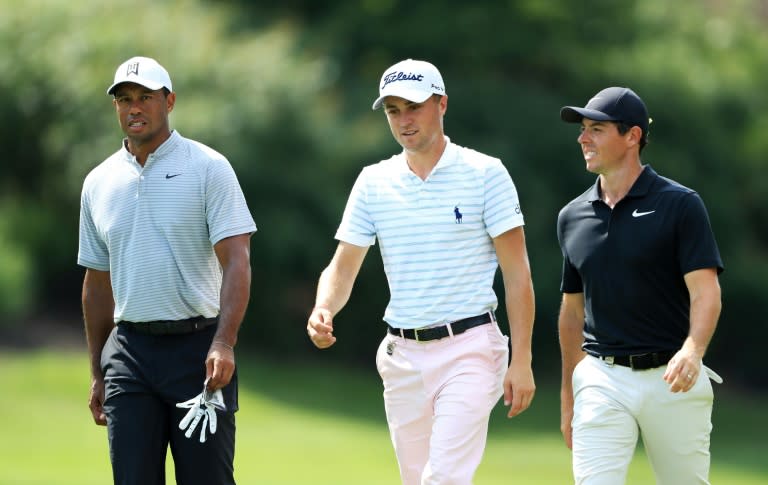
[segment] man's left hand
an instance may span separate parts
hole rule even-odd
[[[702,365],[702,361],[699,355],[693,352],[683,348],[674,355],[667,365],[663,378],[670,386],[670,391],[674,393],[679,392],[687,392],[693,387],[697,380],[701,371]]]
[[[224,387],[230,382],[235,370],[235,357],[233,347],[219,340],[214,339],[209,349],[205,363],[206,367],[206,377],[208,384],[207,388],[211,391],[215,391]]]
[[[532,369],[530,365],[519,364],[511,363],[504,378],[504,406],[511,406],[507,416],[511,418],[525,411],[530,405],[535,393],[535,384]]]

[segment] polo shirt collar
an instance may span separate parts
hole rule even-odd
[[[446,144],[445,148],[441,157],[438,161],[432,172],[433,173],[439,169],[447,167],[457,162],[459,154],[458,146],[452,143],[449,137],[445,136]]]
[[[430,176],[438,170],[449,166],[456,163],[459,157],[459,150],[458,146],[452,143],[449,137],[444,135],[446,145],[440,158],[430,173]],[[400,170],[404,173],[413,174],[413,173],[408,166],[407,158],[404,150],[401,154],[401,159]]]
[[[631,188],[627,195],[629,197],[642,197],[648,194],[653,183],[658,178],[658,174],[652,169],[650,165],[645,165],[643,170],[640,175]]]
[[[630,189],[626,196],[627,197],[642,197],[648,194],[653,183],[658,178],[658,174],[654,171],[650,165],[646,164],[644,168]],[[587,194],[587,200],[591,203],[601,200],[599,182],[600,180],[599,176]]]
[[[150,154],[150,158],[154,159],[161,158],[172,151],[177,146],[181,139],[181,137],[176,130],[172,130],[170,135],[155,151]],[[134,155],[127,149],[127,138],[124,138],[122,142],[122,150],[126,160],[131,161],[135,160]]]

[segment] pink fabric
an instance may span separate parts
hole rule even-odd
[[[508,363],[508,338],[501,332],[496,322],[471,329],[459,335],[425,343],[406,339],[388,334],[380,344],[377,354],[377,367],[384,384],[384,401],[391,437],[398,460],[403,485],[469,485],[482,458],[485,446],[490,412],[502,394],[502,384]]]

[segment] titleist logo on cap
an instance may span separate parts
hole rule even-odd
[[[421,74],[407,73],[401,71],[397,71],[386,75],[383,80],[382,89],[392,82],[401,81],[422,81],[425,76]]]

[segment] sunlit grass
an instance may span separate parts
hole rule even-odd
[[[381,402],[380,384],[372,368],[352,369],[319,363],[281,363],[240,357],[241,390],[235,468],[239,484],[312,485],[379,485],[399,483],[396,462],[392,451]],[[88,370],[86,355],[78,352],[0,353],[0,383],[4,392],[0,412],[0,484],[80,485],[112,483],[105,428],[94,425],[87,408]],[[493,413],[488,447],[475,481],[477,485],[528,484],[571,484],[569,453],[559,436],[557,390],[541,382],[534,406],[520,417],[508,420],[500,406]],[[757,433],[767,402],[719,397],[714,418],[712,483],[735,485],[763,485],[768,482],[768,468],[763,457],[768,456],[768,444]],[[640,449],[632,464],[628,485],[654,483],[648,463]],[[168,465],[169,484],[174,484],[171,459]]]

